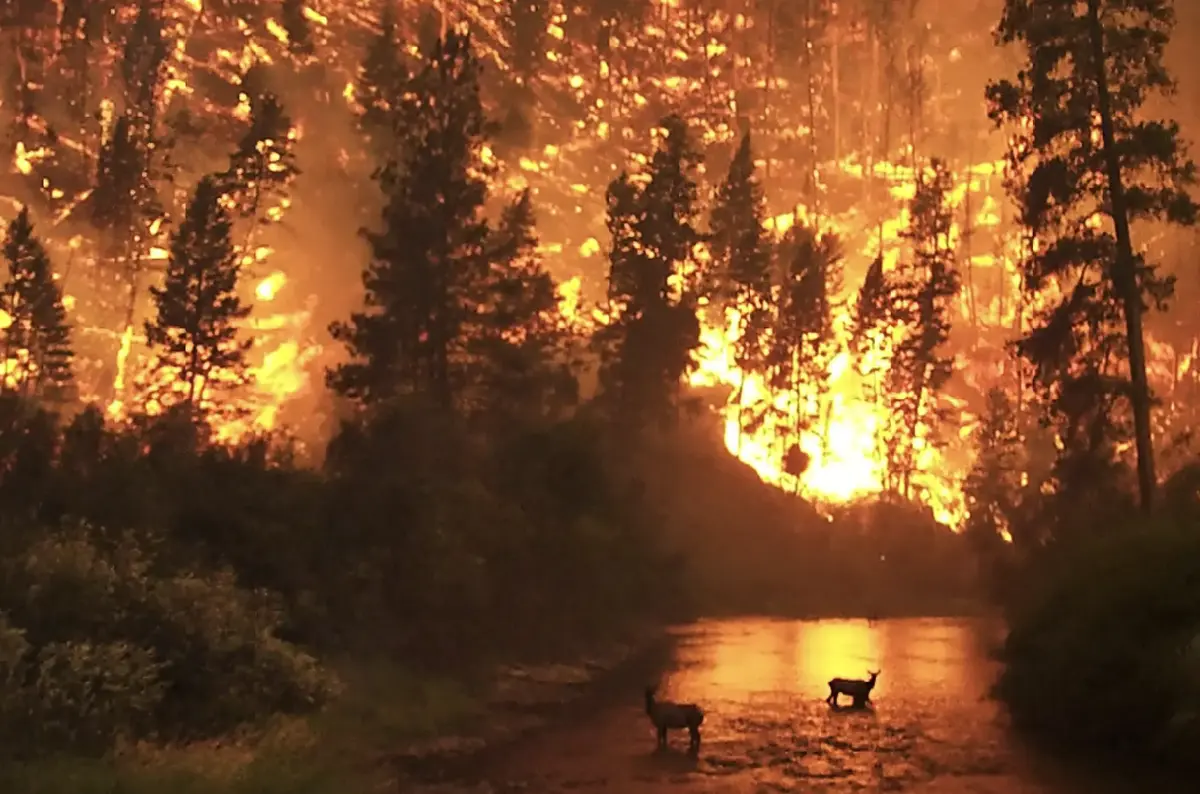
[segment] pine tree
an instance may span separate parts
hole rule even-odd
[[[799,226],[790,230],[781,247],[784,281],[779,295],[774,332],[771,340],[768,364],[768,382],[774,392],[792,394],[793,411],[789,419],[792,427],[797,433],[809,430],[820,414],[828,388],[828,369],[836,349],[832,323],[832,296],[840,283],[841,255],[838,241],[831,235],[820,235],[811,228]],[[789,447],[784,456],[785,469],[795,476],[802,474],[795,462],[803,459]]]
[[[482,148],[490,131],[479,96],[479,64],[467,36],[451,33],[435,47],[431,59],[404,89],[416,108],[425,108],[427,120],[414,134],[413,144],[381,168],[377,177],[386,197],[381,230],[366,233],[373,253],[363,276],[367,308],[331,328],[332,335],[349,349],[351,361],[328,372],[328,382],[335,391],[365,406],[384,404],[404,394],[422,395],[444,410],[460,409],[468,380],[465,334],[484,300],[489,264],[486,248],[489,232],[482,210],[487,199],[488,166],[482,162]]]
[[[987,395],[987,407],[975,432],[975,460],[963,486],[968,516],[962,533],[973,549],[981,569],[995,593],[1003,583],[1006,541],[1012,541],[1019,537],[1023,494],[1022,475],[1025,459],[1018,418],[1013,403],[1002,389],[992,388]]]
[[[502,30],[507,41],[511,72],[521,85],[528,87],[532,85],[545,62],[545,46],[550,15],[549,3],[537,0],[503,0],[501,11]]]
[[[1172,294],[1174,284],[1134,248],[1130,225],[1138,221],[1193,225],[1198,211],[1187,190],[1195,182],[1195,166],[1186,156],[1175,122],[1149,120],[1144,105],[1154,95],[1168,92],[1174,87],[1162,61],[1175,22],[1170,0],[1047,2],[1007,0],[997,33],[998,43],[1024,45],[1025,63],[1015,79],[991,83],[987,90],[992,120],[1013,130],[1010,156],[1017,175],[1010,188],[1020,207],[1020,222],[1040,244],[1022,265],[1027,289],[1041,294],[1054,283],[1062,292],[1022,340],[1018,349],[1036,366],[1037,381],[1058,417],[1066,456],[1095,458],[1088,467],[1110,470],[1126,431],[1121,425],[1121,406],[1127,403],[1132,413],[1141,505],[1150,510],[1156,485],[1151,419],[1152,393],[1147,377],[1143,321],[1144,307],[1159,308]],[[1128,379],[1120,377],[1114,362],[1128,361]],[[1106,219],[1097,229],[1090,221],[1095,217]]]
[[[987,554],[1006,536],[1011,536],[1020,500],[1023,465],[1022,440],[1016,412],[1011,400],[1002,389],[994,388],[988,392],[986,409],[975,432],[975,460],[964,487],[968,511],[965,532],[980,553]]]
[[[250,124],[230,158],[229,168],[221,177],[222,185],[234,205],[236,215],[249,222],[243,250],[249,250],[255,229],[262,223],[269,221],[278,208],[279,202],[285,200],[288,188],[299,173],[296,163],[293,126],[280,101],[274,94],[264,93],[255,98],[251,107]]]
[[[361,112],[360,127],[371,143],[377,157],[384,159],[393,156],[397,132],[401,128],[400,115],[405,89],[411,77],[406,56],[401,48],[394,5],[390,0],[380,0],[379,29],[368,46],[356,85],[356,100]]]
[[[135,19],[127,34],[120,69],[125,88],[125,107],[130,110],[136,109],[138,115],[144,124],[153,126],[164,65],[168,51],[167,42],[163,34],[163,21],[161,15],[161,3],[156,0],[142,0]]]
[[[743,431],[746,417],[742,404],[746,376],[751,374],[764,375],[766,371],[774,314],[771,278],[772,245],[764,225],[766,210],[762,188],[756,177],[751,137],[748,132],[743,138],[723,183],[718,190],[711,216],[708,243],[712,258],[709,292],[716,306],[726,312],[732,310],[736,315],[734,362],[743,376],[735,399],[739,412],[739,425]]]
[[[315,53],[315,46],[312,39],[312,30],[308,19],[305,15],[305,0],[283,0],[280,15],[281,23],[287,34],[287,44],[288,50],[294,57],[309,58]]]
[[[472,348],[480,371],[477,386],[483,409],[495,428],[527,426],[532,422],[560,416],[577,398],[577,383],[571,367],[571,335],[559,311],[557,287],[538,255],[534,210],[528,189],[505,209],[499,224],[492,233],[489,248],[492,268],[488,280],[488,300],[478,321],[479,331],[473,335]]]
[[[28,210],[23,208],[8,228],[3,247],[4,256],[8,263],[8,277],[0,294],[0,314],[7,318],[7,327],[0,327],[0,395],[10,388],[23,396],[54,403],[65,402],[72,397],[73,384],[71,334],[59,287],[55,280],[47,253],[34,233]],[[15,371],[9,370],[13,362],[19,362]]]
[[[184,217],[173,236],[163,286],[150,288],[156,311],[155,319],[145,322],[147,343],[154,349],[158,366],[173,368],[175,386],[183,386],[172,395],[154,395],[160,402],[177,398],[193,417],[208,409],[207,399],[215,390],[236,388],[247,383],[246,354],[252,341],[239,339],[239,322],[249,315],[250,308],[243,305],[236,291],[240,273],[239,258],[230,236],[233,223],[222,205],[223,194],[217,178],[211,176],[203,179],[196,187]]]
[[[926,173],[920,174],[910,208],[910,225],[903,235],[911,250],[911,257],[898,275],[899,288],[895,290],[892,317],[897,326],[887,379],[891,422],[888,429],[890,459],[889,472],[895,492],[909,497],[919,447],[938,443],[939,410],[937,396],[953,374],[954,359],[944,351],[951,329],[951,313],[961,285],[957,268],[955,242],[952,237],[954,211],[948,200],[953,178],[943,163],[935,159]]]
[[[608,224],[612,236],[608,297],[616,319],[597,334],[597,343],[603,349],[602,386],[615,403],[617,414],[628,429],[641,429],[651,422],[668,423],[674,418],[680,381],[693,365],[692,355],[699,344],[699,322],[696,315],[701,272],[689,277],[685,271],[701,238],[696,228],[698,195],[694,174],[702,159],[689,140],[686,123],[676,115],[663,120],[661,143],[650,163],[646,185],[638,185],[625,173],[611,183],[608,192]]]

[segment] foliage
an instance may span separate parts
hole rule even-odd
[[[672,115],[661,122],[661,143],[651,159],[644,183],[623,172],[608,188],[608,226],[612,238],[609,256],[609,302],[612,321],[596,335],[602,362],[602,387],[619,421],[632,431],[672,422],[680,380],[691,369],[693,353],[699,344],[698,302],[702,280],[694,269],[688,273],[700,235],[696,228],[698,192],[694,174],[702,159],[691,143],[685,120]]]
[[[155,350],[160,366],[174,372],[173,380],[153,396],[162,404],[169,406],[180,400],[189,411],[197,415],[208,412],[212,393],[244,385],[247,379],[245,356],[251,342],[239,339],[237,322],[250,313],[237,294],[240,258],[230,238],[231,220],[222,203],[222,191],[216,179],[208,176],[196,188],[186,214],[173,239],[163,286],[150,288],[157,312],[154,319],[145,323],[147,341]],[[180,386],[180,396],[170,392]]]
[[[1133,434],[1136,439],[1141,497],[1148,506],[1155,484],[1142,315],[1145,307],[1162,309],[1175,287],[1131,242],[1131,224],[1194,224],[1198,211],[1188,191],[1195,181],[1195,165],[1187,158],[1177,123],[1146,118],[1147,100],[1174,88],[1162,58],[1175,20],[1171,3],[1160,0],[1034,3],[1029,0],[1007,0],[997,34],[999,44],[1023,44],[1028,52],[1018,77],[994,82],[987,88],[991,119],[1015,132],[1009,155],[1013,168],[1010,191],[1018,203],[1020,223],[1039,244],[1022,264],[1025,289],[1048,297],[1049,305],[1019,344],[1020,352],[1035,366],[1036,382],[1047,396],[1064,442],[1058,479],[1071,491],[1101,493],[1118,485],[1118,446]],[[1127,360],[1128,376],[1118,369]]]
[[[59,404],[72,398],[71,389],[73,384],[71,334],[59,286],[55,283],[48,256],[34,232],[28,209],[24,207],[8,228],[3,247],[3,254],[8,263],[8,275],[0,291],[0,314],[4,319],[0,326],[0,395],[10,389],[24,396]]]
[[[1184,523],[1165,518],[1147,526],[1143,519],[1117,520],[1093,517],[1110,525],[1109,531],[1056,550],[1023,574],[1023,592],[1010,613],[1010,634],[1003,651],[1005,668],[997,687],[1017,726],[1059,748],[1194,764],[1194,743],[1200,732],[1200,660],[1196,655],[1196,635],[1200,620],[1200,537],[1194,532],[1194,512]]]
[[[943,162],[934,159],[927,173],[920,173],[910,210],[911,222],[904,234],[912,249],[911,258],[897,269],[888,300],[892,343],[885,382],[891,422],[884,432],[891,489],[907,498],[911,496],[912,477],[918,470],[918,450],[926,445],[937,445],[946,413],[938,403],[939,395],[954,373],[954,358],[946,355],[953,304],[959,294],[961,283],[952,231],[954,219],[948,200],[953,178]]]
[[[280,624],[278,613],[259,596],[236,586],[231,575],[164,571],[151,552],[128,536],[114,538],[79,529],[48,532],[10,525],[5,530],[20,540],[6,555],[0,580],[0,601],[3,605],[5,707],[0,718],[8,754],[54,747],[88,753],[106,753],[118,740],[150,737],[189,738],[217,735],[273,712],[302,712],[318,705],[333,692],[333,682],[313,658],[274,636]]]

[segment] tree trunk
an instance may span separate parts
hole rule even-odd
[[[1151,423],[1151,395],[1147,376],[1142,321],[1143,301],[1136,273],[1120,163],[1118,158],[1106,70],[1106,54],[1098,0],[1088,0],[1088,15],[1104,154],[1117,247],[1112,277],[1123,303],[1128,345],[1129,371],[1132,388],[1131,399],[1134,416],[1138,479],[1142,509],[1147,512],[1152,511],[1156,480]]]

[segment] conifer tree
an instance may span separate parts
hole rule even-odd
[[[214,391],[235,388],[247,383],[246,354],[252,341],[239,339],[239,324],[251,311],[236,294],[240,272],[238,255],[231,238],[232,221],[222,205],[223,194],[218,179],[209,175],[197,185],[183,219],[173,235],[163,285],[150,288],[156,311],[154,319],[145,323],[147,342],[155,352],[157,365],[174,369],[175,395],[154,395],[161,400],[178,399],[193,417],[206,411],[208,398]]]
[[[577,399],[577,384],[572,368],[571,335],[560,313],[556,285],[538,255],[534,213],[530,192],[526,190],[506,208],[489,242],[491,265],[487,288],[488,300],[471,343],[479,372],[477,387],[483,408],[495,427],[520,426],[559,415]]]
[[[743,138],[723,183],[718,190],[711,216],[708,241],[712,259],[709,292],[714,304],[722,310],[735,310],[737,319],[734,363],[744,375],[735,399],[738,406],[740,423],[745,424],[745,413],[741,407],[746,374],[765,374],[774,319],[774,305],[771,279],[772,245],[764,225],[766,210],[762,188],[756,177],[751,137],[748,132]]]
[[[20,395],[54,403],[66,402],[72,395],[73,386],[71,334],[59,287],[55,280],[47,253],[35,235],[27,207],[23,208],[8,227],[2,251],[8,264],[7,278],[0,293],[0,314],[6,315],[8,326],[0,329],[0,394],[10,387]],[[3,371],[15,361],[19,362],[17,371]]]
[[[965,533],[979,552],[987,556],[1006,535],[1012,535],[1021,493],[1021,474],[1023,469],[1022,440],[1016,412],[1011,400],[1002,389],[994,388],[988,392],[986,409],[975,432],[975,459],[964,487],[968,511]]]
[[[602,383],[624,425],[636,431],[652,422],[672,422],[681,379],[692,367],[692,355],[699,343],[699,324],[696,314],[700,273],[688,279],[684,272],[701,237],[696,228],[697,190],[694,174],[702,159],[689,140],[686,123],[676,115],[663,120],[661,143],[651,161],[645,186],[636,184],[624,173],[611,183],[608,192],[608,225],[612,236],[608,297],[616,319],[598,334],[597,341],[603,351]]]
[[[507,40],[511,71],[521,84],[527,88],[532,85],[545,62],[545,46],[550,13],[550,3],[537,0],[502,0],[502,30]]]
[[[480,155],[490,130],[479,96],[479,64],[467,36],[452,32],[435,46],[429,61],[404,89],[415,109],[424,109],[426,120],[405,147],[380,169],[377,177],[386,198],[380,230],[366,233],[373,254],[363,274],[366,309],[331,327],[331,334],[348,348],[351,360],[327,373],[332,389],[364,406],[383,405],[405,394],[421,395],[446,411],[460,409],[469,377],[466,333],[475,319],[477,306],[485,302],[490,263],[486,248],[489,232],[482,210],[487,198],[488,167]]]
[[[1151,417],[1152,395],[1147,376],[1143,321],[1144,307],[1159,308],[1171,295],[1174,284],[1137,250],[1131,235],[1136,221],[1193,225],[1198,211],[1187,190],[1195,182],[1195,166],[1186,156],[1176,123],[1148,118],[1146,101],[1174,88],[1162,58],[1175,22],[1170,0],[1091,0],[1087,2],[1006,0],[996,37],[1001,45],[1022,44],[1026,61],[1016,78],[994,82],[987,89],[991,119],[1014,132],[1010,154],[1017,176],[1010,188],[1020,207],[1020,222],[1039,244],[1022,265],[1026,288],[1039,293],[1052,283],[1062,292],[1020,342],[1019,350],[1035,366],[1037,381],[1057,416],[1066,457],[1094,459],[1085,468],[1111,472],[1118,444],[1127,436],[1121,418],[1123,405],[1132,414],[1141,505],[1150,510],[1156,485]],[[1115,368],[1127,360],[1127,379]],[[1091,221],[1096,216],[1105,220],[1098,228]]]
[[[394,5],[390,0],[380,0],[379,30],[372,38],[368,46],[356,85],[356,100],[361,112],[360,127],[371,143],[377,157],[385,160],[393,155],[397,132],[400,126],[399,113],[403,102],[404,90],[411,76],[406,57],[401,48]]]
[[[938,395],[953,374],[953,357],[946,355],[944,348],[950,337],[952,302],[958,297],[961,284],[956,261],[956,244],[952,237],[954,211],[948,200],[953,178],[942,162],[934,159],[927,173],[921,172],[910,207],[910,226],[903,234],[911,252],[897,276],[899,283],[893,293],[894,342],[887,379],[891,422],[887,431],[890,457],[889,472],[895,492],[909,497],[912,477],[917,468],[917,446],[938,443]]]
[[[828,370],[836,348],[832,324],[832,296],[840,284],[841,256],[838,240],[830,235],[822,235],[807,226],[792,227],[781,247],[784,281],[777,302],[775,326],[770,345],[768,364],[768,381],[774,391],[792,394],[794,411],[790,419],[792,428],[799,433],[808,430],[819,416],[828,387]],[[794,464],[789,467],[786,459],[799,460],[789,448],[785,454],[785,468],[799,468]],[[796,477],[802,471],[789,471]]]
[[[220,177],[228,196],[233,202],[237,216],[249,222],[243,249],[249,249],[255,229],[262,223],[267,222],[280,201],[286,198],[288,188],[299,172],[294,151],[293,126],[278,97],[270,93],[263,93],[254,99],[251,108],[250,124],[230,158],[229,169]]]
[[[287,44],[288,50],[294,57],[305,58],[311,57],[315,52],[315,48],[312,38],[311,26],[308,19],[305,15],[305,5],[304,0],[283,0],[280,15],[281,23],[287,34]]]

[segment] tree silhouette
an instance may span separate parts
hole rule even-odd
[[[467,36],[451,33],[436,45],[429,61],[404,90],[415,107],[425,107],[428,117],[400,158],[387,162],[377,176],[386,198],[381,230],[366,233],[373,253],[363,276],[367,308],[332,326],[331,334],[348,348],[352,359],[327,373],[332,389],[364,406],[383,403],[405,394],[423,395],[445,410],[457,409],[469,380],[465,356],[466,333],[484,296],[489,269],[486,246],[489,230],[481,211],[487,199],[487,166],[480,155],[490,129],[479,96],[479,64]]]
[[[810,430],[820,415],[828,387],[829,366],[836,349],[832,323],[832,295],[839,289],[841,274],[841,255],[839,243],[832,235],[820,234],[805,225],[791,228],[779,249],[784,279],[778,298],[774,331],[770,342],[768,364],[768,382],[774,392],[791,394],[793,410],[788,418],[793,432],[800,433]],[[798,477],[804,471],[794,462],[801,459],[789,448],[784,451],[783,462],[791,474]]]
[[[693,261],[693,250],[701,238],[695,227],[698,197],[693,175],[701,159],[689,140],[686,123],[675,115],[663,120],[660,146],[652,158],[644,186],[623,172],[608,188],[608,222],[611,238],[608,300],[615,316],[612,322],[598,332],[596,340],[602,351],[602,384],[620,422],[629,430],[638,430],[653,422],[668,423],[674,418],[680,381],[692,365],[692,354],[699,344],[699,322],[696,316],[698,291],[703,273],[687,277],[683,268]]]
[[[1132,409],[1141,505],[1149,510],[1156,485],[1151,420],[1152,395],[1146,372],[1143,314],[1145,307],[1158,308],[1171,296],[1174,284],[1133,248],[1130,226],[1136,222],[1195,223],[1197,207],[1186,191],[1195,182],[1195,167],[1185,155],[1176,123],[1147,119],[1146,100],[1174,88],[1162,60],[1175,20],[1168,0],[1139,0],[1135,3],[1007,0],[997,33],[999,44],[1023,44],[1028,54],[1017,78],[993,82],[987,89],[991,119],[1015,132],[1009,155],[1017,175],[1009,187],[1020,206],[1020,222],[1039,244],[1022,264],[1026,289],[1043,294],[1051,284],[1061,292],[1021,341],[1018,348],[1036,367],[1036,379],[1059,418],[1066,456],[1092,473],[1112,472],[1118,443],[1126,436],[1118,406],[1126,404]],[[1116,366],[1127,359],[1128,378],[1120,377]],[[1107,475],[1093,487],[1103,490],[1113,480]]]
[[[7,326],[0,325],[0,336],[3,340],[0,353],[0,394],[11,389],[20,395],[52,403],[63,403],[73,397],[73,387],[71,334],[59,287],[55,280],[47,254],[34,232],[27,208],[23,208],[8,228],[3,247],[4,256],[8,263],[8,277],[0,294],[0,315],[6,317]]]
[[[478,332],[472,335],[471,347],[478,369],[477,394],[492,430],[526,426],[539,421],[560,417],[577,399],[577,383],[572,368],[571,335],[559,311],[557,286],[538,256],[534,213],[530,191],[525,191],[506,208],[489,241],[490,273],[487,280],[488,299],[478,322]]]
[[[356,100],[361,112],[359,125],[370,142],[377,157],[385,160],[392,157],[399,125],[399,114],[403,102],[404,90],[411,78],[407,57],[401,48],[394,3],[380,0],[379,30],[372,38],[367,48],[356,85]]]
[[[953,374],[953,357],[946,355],[944,348],[949,339],[951,310],[961,288],[956,259],[956,243],[952,236],[954,217],[948,198],[953,178],[943,163],[935,159],[926,173],[920,173],[910,208],[910,226],[902,233],[912,252],[897,274],[897,283],[892,292],[893,349],[890,357],[887,381],[890,408],[888,429],[889,471],[896,492],[909,497],[912,476],[917,470],[918,448],[938,444],[938,423],[942,416],[936,397]]]
[[[221,180],[238,216],[249,222],[242,250],[249,252],[255,231],[261,223],[268,222],[279,213],[279,202],[286,198],[288,187],[299,173],[294,152],[294,135],[293,126],[280,101],[273,93],[263,93],[252,102],[250,124],[230,158],[230,165]]]
[[[173,368],[173,394],[153,395],[166,405],[178,399],[192,416],[199,416],[208,409],[207,399],[213,391],[232,389],[247,383],[246,353],[253,342],[239,339],[239,322],[251,312],[238,297],[239,257],[230,236],[233,223],[222,205],[223,193],[216,177],[205,177],[197,186],[182,221],[173,236],[163,285],[149,288],[157,311],[154,319],[145,323],[147,342],[155,351],[158,366]]]
[[[764,225],[766,212],[763,191],[756,177],[751,137],[748,132],[743,137],[724,181],[718,190],[710,219],[709,247],[712,258],[708,290],[714,305],[724,313],[735,312],[733,355],[742,377],[735,399],[739,413],[739,428],[745,431],[746,413],[742,404],[746,376],[753,374],[763,376],[766,372],[775,313],[771,278],[773,247]]]

